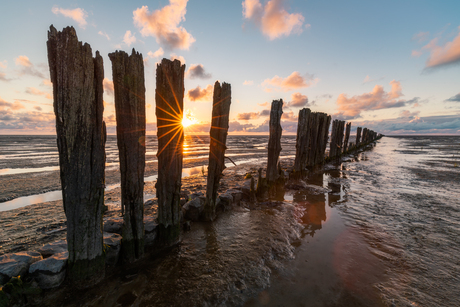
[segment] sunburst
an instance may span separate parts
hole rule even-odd
[[[187,110],[185,115],[182,120],[182,124],[183,128],[186,128],[198,123],[197,119],[194,117],[192,112],[190,111],[192,110]]]

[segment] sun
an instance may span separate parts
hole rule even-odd
[[[189,110],[187,110],[185,115],[182,120],[182,125],[185,129],[186,128],[190,126],[198,123],[198,122],[195,117],[194,117],[192,112]]]

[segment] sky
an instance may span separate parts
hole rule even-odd
[[[431,1],[419,0],[378,1],[358,0],[238,0],[83,1],[24,1],[2,1],[0,27],[0,134],[55,134],[55,119],[46,45],[48,28],[52,25],[59,31],[68,26],[74,26],[80,41],[90,44],[94,55],[98,49],[104,60],[104,119],[112,135],[116,128],[111,62],[107,54],[121,49],[130,54],[133,48],[142,54],[145,66],[147,134],[156,134],[155,97],[155,69],[162,58],[177,59],[186,65],[184,109],[192,125],[186,128],[186,133],[209,133],[211,119],[213,86],[216,81],[231,83],[230,134],[267,134],[270,105],[273,100],[283,99],[282,134],[295,134],[299,110],[306,107],[315,112],[326,112],[334,118],[352,122],[352,133],[359,125],[384,134],[460,134],[460,0]]]

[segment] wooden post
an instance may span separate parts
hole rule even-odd
[[[360,146],[361,138],[362,127],[357,127],[357,132],[356,143],[356,147],[359,147]]]
[[[184,77],[185,65],[181,65],[180,61],[176,60],[172,61],[164,59],[157,65],[156,74],[156,91],[155,95],[157,123],[158,150],[157,154],[158,160],[158,179],[156,185],[157,199],[158,197],[159,244],[162,246],[168,246],[178,242],[180,233],[180,197],[184,134],[182,125],[183,113],[184,81]]]
[[[67,270],[69,278],[79,287],[85,287],[97,282],[103,278],[105,273],[105,258],[103,252],[102,221],[102,213],[104,202],[105,140],[105,124],[103,120],[103,61],[98,51],[93,59],[90,45],[79,42],[74,27],[66,27],[60,32],[50,25],[47,44],[50,75],[53,86],[54,110],[56,117],[56,129],[64,210],[67,220],[68,266]]]
[[[281,151],[281,142],[282,128],[280,122],[281,116],[283,112],[282,109],[283,103],[282,99],[278,100],[275,100],[272,102],[270,115],[269,126],[268,156],[267,167],[267,175],[266,173],[267,181],[269,186],[275,183],[279,177],[279,155]]]
[[[309,140],[309,146],[308,153],[307,166],[310,168],[314,167],[316,162],[316,151],[318,139],[318,125],[319,119],[318,112],[312,112],[310,116],[309,124],[308,128]]]
[[[214,87],[213,101],[212,118],[210,134],[210,147],[206,197],[206,202],[203,214],[206,221],[212,221],[215,217],[217,193],[222,172],[225,168],[224,156],[225,156],[227,134],[229,126],[229,113],[231,101],[231,84],[223,83],[221,87],[220,82],[216,81]]]
[[[346,125],[346,129],[344,142],[343,147],[343,153],[345,154],[348,150],[348,143],[351,127],[351,122],[348,122]]]
[[[133,49],[131,56],[122,51],[117,51],[108,55],[112,63],[112,70],[114,87],[117,128],[117,141],[119,152],[119,157],[121,180],[122,212],[124,216],[124,222],[122,232],[122,252],[124,261],[130,262],[142,256],[144,252],[144,201],[143,197],[144,185],[145,154],[146,150],[145,143],[146,116],[145,111],[145,89],[143,56]]]
[[[299,112],[297,132],[296,143],[296,153],[294,165],[294,173],[299,176],[302,176],[307,166],[308,152],[310,144],[309,142],[310,140],[308,130],[309,122],[311,111],[307,108],[302,108]]]
[[[315,156],[315,165],[321,165],[324,163],[325,159],[325,152],[327,145],[331,116],[329,116],[325,113],[318,113],[319,118],[318,135],[317,142],[315,150],[316,151]]]
[[[345,121],[335,120],[333,122],[331,137],[329,158],[330,156],[331,160],[333,158],[337,158],[341,156],[342,150],[344,127]]]

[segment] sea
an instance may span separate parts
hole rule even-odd
[[[242,209],[223,213],[214,223],[192,224],[192,231],[184,233],[181,244],[161,257],[149,260],[141,270],[121,274],[95,289],[82,293],[76,301],[66,301],[69,306],[84,304],[91,306],[298,306],[460,306],[460,136],[385,136],[363,150],[344,156],[342,161],[325,165],[322,170],[308,177],[302,185],[286,189],[284,201],[262,203],[257,209]],[[0,182],[17,174],[35,174],[58,171],[58,155],[54,136],[0,136]],[[229,135],[227,143],[228,171],[232,172],[232,165],[266,161],[268,136],[239,136]],[[186,136],[184,148],[184,159],[199,159],[208,155],[209,136]],[[3,212],[32,204],[38,195],[30,195],[0,202],[0,221]],[[107,168],[117,168],[118,160],[116,138],[109,135],[107,143]],[[283,136],[281,159],[292,159],[295,155],[295,136]],[[156,137],[150,135],[147,139],[147,163],[154,162],[157,148]]]

